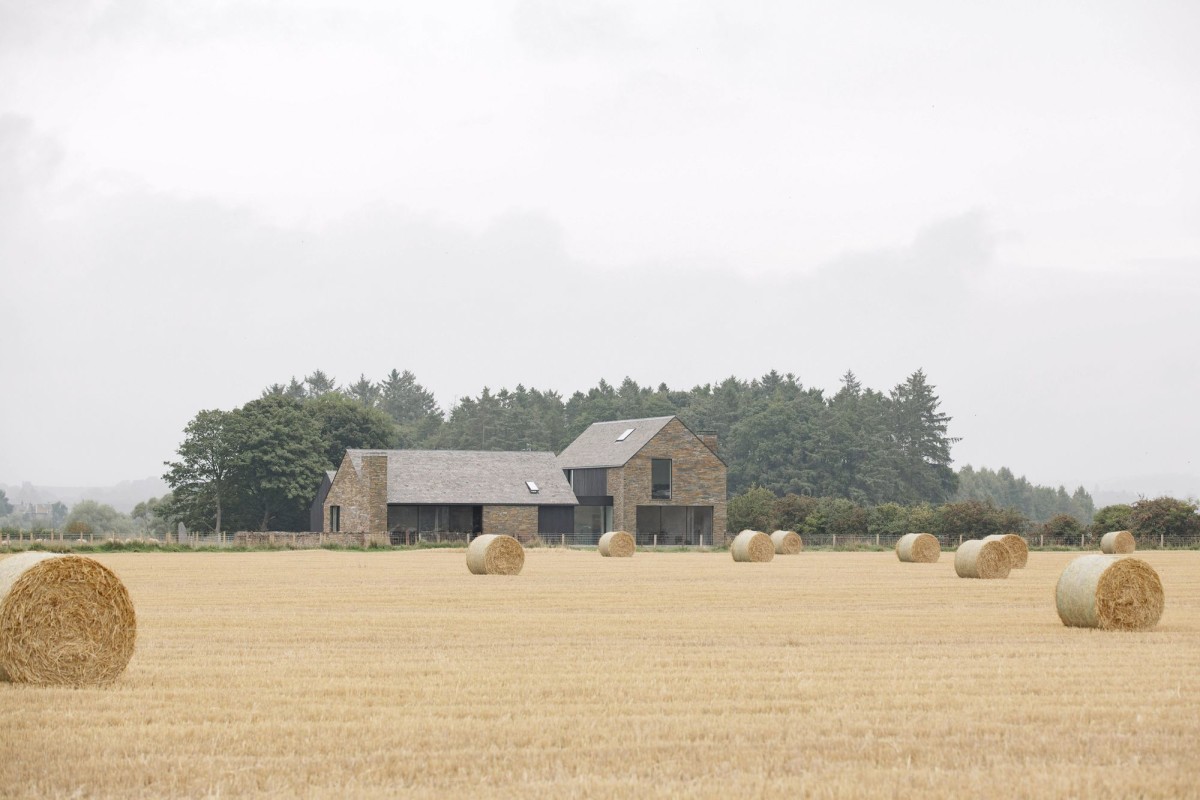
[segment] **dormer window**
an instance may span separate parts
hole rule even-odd
[[[634,432],[635,428],[630,428],[625,430],[617,437],[616,442],[622,442],[630,435]]]
[[[526,485],[528,489],[531,494],[539,494],[539,488],[537,484],[533,481],[526,481]]]

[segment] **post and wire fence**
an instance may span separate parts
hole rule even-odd
[[[61,548],[108,546],[119,548],[170,546],[186,549],[275,549],[358,548],[387,549],[411,547],[464,547],[480,533],[449,531],[415,531],[374,534],[351,532],[334,534],[318,532],[180,532],[157,536],[108,533],[70,534],[54,530],[20,531],[0,531],[0,547],[15,549],[46,547]],[[843,551],[893,550],[902,534],[892,533],[801,533],[805,549]],[[634,534],[638,548],[652,550],[708,550],[727,547],[737,533],[731,532],[722,537],[708,533],[678,534],[658,532]],[[550,547],[584,549],[597,547],[601,534],[593,532],[545,532],[516,535],[525,547]],[[1061,537],[1032,534],[1023,536],[1031,550],[1099,550],[1101,536],[1085,533]],[[1138,550],[1200,549],[1200,535],[1137,535],[1136,542]],[[965,541],[976,537],[971,534],[934,534],[943,550],[954,550]]]

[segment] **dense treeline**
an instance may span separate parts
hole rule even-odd
[[[363,376],[342,390],[323,372],[268,387],[263,394],[305,400],[339,392],[368,408],[381,410],[397,424],[397,446],[439,449],[520,450],[562,450],[592,422],[677,414],[692,430],[710,430],[719,434],[721,454],[729,466],[730,491],[737,492],[756,484],[783,493],[842,496],[863,503],[941,501],[951,498],[958,482],[950,464],[949,417],[938,410],[940,401],[920,369],[887,393],[863,387],[851,372],[847,372],[837,393],[828,398],[822,389],[803,386],[794,375],[771,372],[759,379],[747,381],[731,377],[719,383],[699,385],[687,390],[643,387],[627,377],[618,388],[602,380],[594,387],[564,400],[557,392],[519,386],[494,392],[485,387],[477,397],[461,398],[446,416],[410,372],[393,372],[377,384]]]
[[[1069,515],[1085,526],[1091,521],[1095,510],[1091,495],[1081,486],[1069,495],[1063,486],[1055,488],[1033,485],[1023,476],[1017,479],[1006,466],[994,471],[984,468],[977,470],[968,465],[958,471],[958,487],[954,500],[958,501],[975,500],[984,501],[999,507],[1017,510],[1029,519],[1036,521],[1046,521],[1057,515]]]

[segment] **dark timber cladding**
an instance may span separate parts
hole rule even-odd
[[[583,468],[571,470],[571,485],[576,497],[596,497],[608,495],[607,482],[608,469],[598,468]]]
[[[544,506],[539,506],[538,525],[538,532],[543,534],[574,533],[574,506]]]

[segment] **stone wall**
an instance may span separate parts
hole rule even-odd
[[[725,541],[727,521],[727,467],[705,444],[677,419],[673,419],[620,469],[610,469],[609,487],[614,499],[614,529],[636,532],[636,510],[639,505],[678,506],[713,506],[713,544],[720,545]],[[668,500],[651,499],[651,461],[657,458],[672,459],[672,497]]]
[[[512,536],[522,542],[529,542],[538,535],[538,506],[482,506],[482,534],[502,534]]]
[[[349,455],[344,456],[341,466],[337,472],[323,504],[322,530],[327,533],[331,532],[330,517],[330,506],[340,506],[340,531],[363,531],[384,536],[387,532],[387,454],[364,454],[361,458],[360,470],[356,471]]]
[[[340,506],[340,528],[344,531],[367,531],[369,526],[365,488],[365,484],[355,469],[349,455],[346,454],[336,474],[323,505],[323,515],[322,530],[326,533],[331,532],[330,519],[330,506]]]
[[[365,528],[359,528],[373,534],[387,535],[387,498],[388,458],[386,454],[374,454],[362,456],[362,470],[366,485],[365,488],[367,512],[367,524]]]

